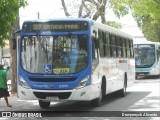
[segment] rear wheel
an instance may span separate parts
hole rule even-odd
[[[50,102],[45,102],[41,100],[39,100],[39,106],[42,108],[49,108],[50,106]]]
[[[126,92],[127,84],[127,79],[126,75],[125,75],[123,87],[119,92],[119,95],[122,97],[126,96]]]

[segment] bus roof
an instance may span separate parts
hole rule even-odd
[[[47,19],[41,19],[29,20],[25,20],[24,23],[29,22],[45,22],[58,21],[78,21],[76,20],[81,21],[90,21],[90,19],[86,18],[73,18],[69,17],[67,18],[61,18]]]
[[[130,35],[126,33],[122,32],[122,31],[107,25],[94,21],[93,22],[95,25],[96,26],[102,30],[107,31],[113,34],[127,38],[132,39],[133,39],[133,36]]]
[[[146,44],[154,44],[158,46],[160,46],[160,43],[158,42],[147,41],[145,42],[138,43],[134,44],[136,45],[143,44],[141,45]]]
[[[101,23],[95,21],[88,18],[75,18],[69,17],[67,18],[61,18],[47,19],[43,19],[29,20],[24,21],[23,24],[25,23],[29,23],[30,21],[30,23],[34,22],[32,23],[37,22],[45,22],[60,21],[78,21],[76,20],[80,21],[84,21],[89,22],[99,29],[106,31],[108,31],[110,33],[121,36],[126,38],[133,39],[133,36],[132,36],[117,29]]]

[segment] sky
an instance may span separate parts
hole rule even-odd
[[[61,0],[28,0],[28,4],[30,4],[24,8],[21,8],[20,11],[20,25],[21,27],[24,20],[28,20],[37,19],[38,17],[38,11],[40,15],[40,19],[46,19],[57,18],[61,18],[65,17],[65,15],[61,4]],[[122,26],[123,26],[121,30],[133,36],[143,36],[143,35],[139,28],[138,28],[136,23],[131,14],[126,15],[120,19],[116,18],[112,11],[108,11],[106,17],[108,20],[112,20],[116,21],[121,22]]]
[[[21,8],[20,11],[20,21],[21,23],[19,24],[22,24],[24,20],[28,20],[37,19],[38,17],[38,11],[40,15],[40,19],[48,19],[58,17],[65,17],[62,7],[61,2],[61,0],[28,0],[28,4],[30,4],[24,8]]]

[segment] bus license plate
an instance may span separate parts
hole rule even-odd
[[[53,70],[54,74],[68,74],[70,72],[70,68],[54,68]]]
[[[48,96],[47,95],[46,100],[55,101],[60,99],[56,96]]]

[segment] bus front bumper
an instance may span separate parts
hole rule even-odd
[[[150,72],[136,72],[136,76],[140,76],[143,77],[151,75],[150,74]]]
[[[18,97],[22,99],[29,100],[38,100],[55,101],[89,101],[98,97],[100,92],[100,88],[102,88],[98,85],[100,84],[93,84],[95,85],[91,85],[81,88],[82,89],[65,90],[41,90],[31,89],[27,89],[21,86],[18,87]]]

